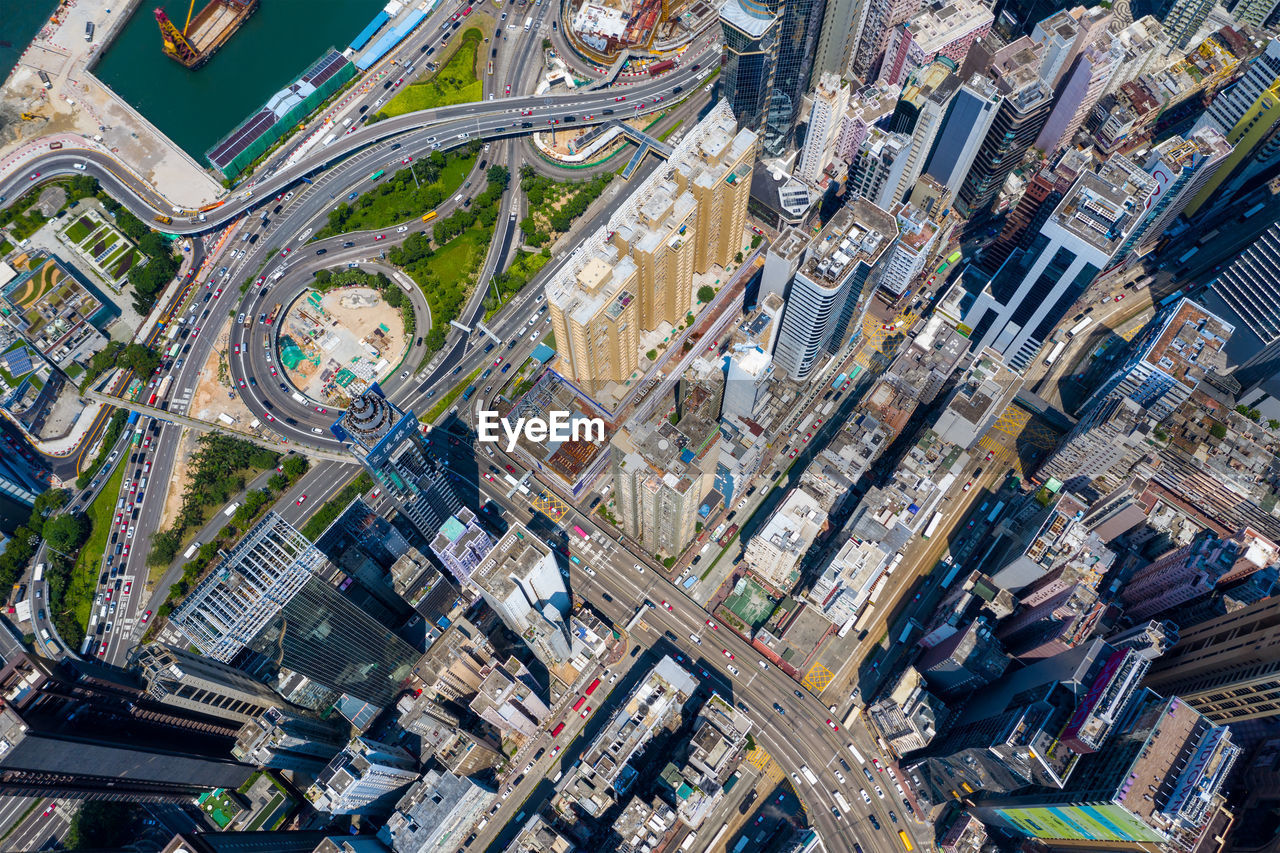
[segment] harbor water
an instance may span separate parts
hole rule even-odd
[[[6,80],[23,52],[40,29],[47,24],[58,5],[57,0],[0,0],[0,81]]]
[[[186,19],[187,5],[179,0],[144,0],[93,70],[98,77],[202,165],[207,165],[204,153],[278,91],[290,84],[331,46],[342,51],[384,5],[387,0],[261,0],[258,10],[205,66],[193,72],[163,54],[161,36],[152,11],[159,4],[180,29]],[[196,0],[197,14],[205,0]]]

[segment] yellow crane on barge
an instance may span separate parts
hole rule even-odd
[[[154,14],[162,35],[164,53],[193,71],[204,65],[257,9],[260,0],[212,0],[193,18],[195,0],[191,1],[184,26],[180,31],[162,8],[156,8]]]

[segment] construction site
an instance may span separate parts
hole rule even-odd
[[[279,357],[281,366],[292,383],[311,399],[323,401],[337,408],[344,408],[372,384],[390,374],[406,353],[408,343],[400,314],[383,300],[375,289],[351,287],[325,293],[306,291],[279,319]]]
[[[623,52],[628,50],[664,52],[677,48],[702,29],[715,21],[717,6],[702,0],[585,0],[574,6],[566,31],[577,47],[597,61],[610,63]]]
[[[193,70],[200,68],[222,47],[258,8],[259,0],[212,0],[193,18],[196,0],[191,0],[183,27],[180,31],[161,7],[154,10],[154,14],[162,36],[164,53],[187,68]]]

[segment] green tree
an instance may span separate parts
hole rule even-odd
[[[147,559],[148,564],[154,566],[169,565],[177,556],[181,542],[179,532],[170,529],[157,532],[152,539],[152,547]]]
[[[269,488],[276,492],[282,492],[289,486],[289,479],[282,474],[278,473],[271,476],[268,481]]]
[[[133,840],[136,834],[133,829],[142,812],[137,804],[120,802],[86,801],[81,805],[72,818],[62,846],[68,850],[117,848]]]
[[[282,465],[283,473],[293,481],[305,474],[309,468],[310,462],[305,456],[297,455],[290,455],[284,461]]]
[[[697,292],[697,299],[702,303],[709,304],[716,294],[714,288],[709,285],[702,285]]]
[[[43,526],[43,537],[50,547],[65,554],[74,555],[87,539],[90,532],[90,523],[83,513],[61,513],[48,519]]]

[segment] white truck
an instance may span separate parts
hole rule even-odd
[[[802,765],[800,769],[801,773],[809,783],[811,785],[816,786],[818,783],[818,779],[806,765]]]

